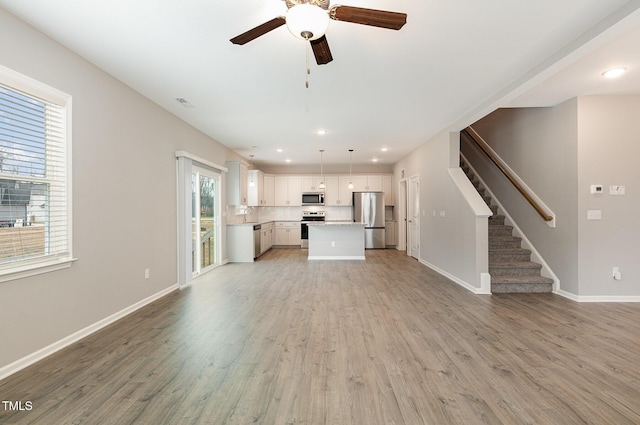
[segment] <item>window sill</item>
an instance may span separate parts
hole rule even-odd
[[[50,260],[32,264],[14,267],[10,269],[0,271],[0,283],[51,272],[64,269],[71,267],[73,262],[77,261],[77,258],[64,258],[62,259]]]

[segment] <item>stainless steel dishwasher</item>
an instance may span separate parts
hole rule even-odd
[[[254,244],[254,258],[258,258],[261,254],[261,225],[259,224],[253,226]]]

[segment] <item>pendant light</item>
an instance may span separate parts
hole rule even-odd
[[[352,155],[353,149],[349,149],[350,154],[349,161],[350,179],[348,185],[348,189],[353,189],[354,187],[354,186],[352,182]]]
[[[318,189],[325,189],[324,177],[323,168],[323,154],[324,150],[322,149],[318,151],[320,151],[320,156],[321,156],[320,160],[321,164],[321,181],[318,187],[320,188]]]
[[[249,187],[253,187],[255,186],[254,177],[254,173],[249,173],[250,175]],[[248,155],[250,156],[250,160],[249,171],[251,171],[252,167],[252,163],[254,155]]]

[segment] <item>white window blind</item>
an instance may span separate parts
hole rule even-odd
[[[71,258],[70,230],[68,142],[67,126],[70,103],[44,90],[42,85],[29,86],[27,79],[13,85],[11,79],[0,73],[0,274],[11,273],[17,268],[21,269]]]

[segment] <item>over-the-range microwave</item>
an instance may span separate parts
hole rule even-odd
[[[302,202],[301,202],[303,206],[309,206],[316,205],[323,206],[324,204],[324,193],[317,193],[319,192],[312,193],[308,192],[310,193],[302,193]]]

